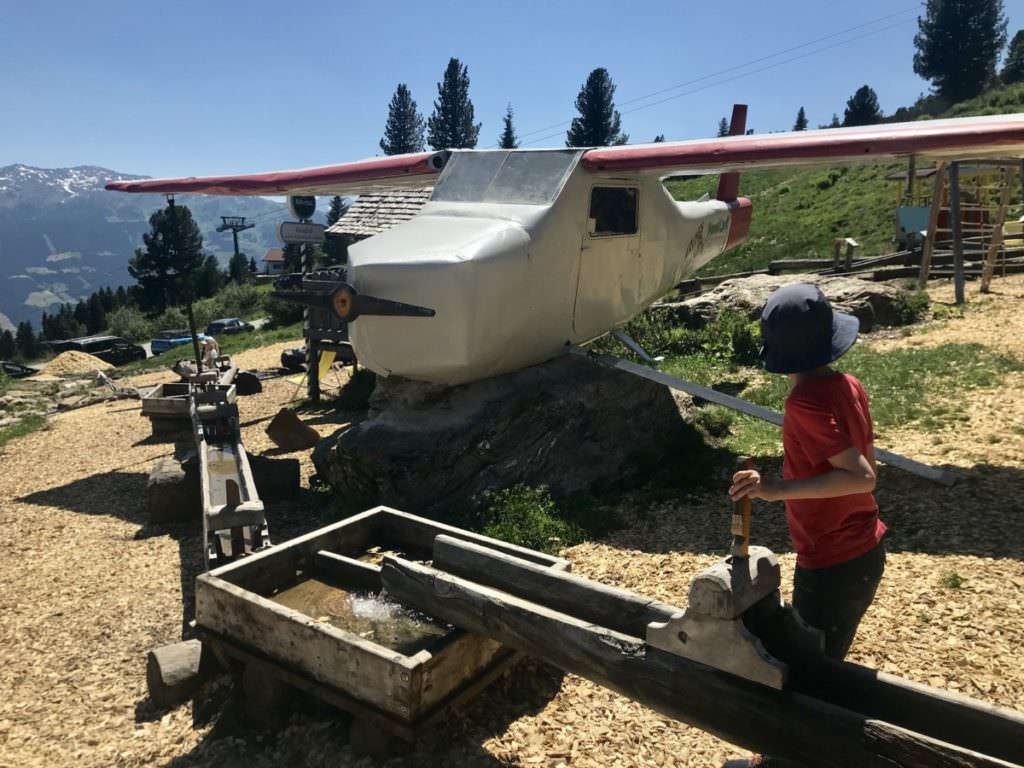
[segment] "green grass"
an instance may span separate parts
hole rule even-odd
[[[883,178],[890,171],[906,171],[906,163],[897,162],[880,166],[788,168],[743,172],[740,184],[741,194],[753,200],[754,212],[748,241],[744,245],[713,260],[698,273],[706,275],[731,273],[765,268],[770,261],[786,258],[831,258],[833,237],[851,236],[860,243],[859,255],[877,255],[894,250],[895,213],[902,182]],[[997,89],[955,106],[939,117],[955,117],[1019,112],[1024,111],[1024,83]],[[703,178],[667,182],[666,187],[677,200],[693,200],[705,193],[715,194],[718,176],[708,176]],[[1020,200],[1019,190],[1014,190],[1014,201]],[[930,192],[926,183],[922,191]]]
[[[0,429],[0,449],[9,441],[36,431],[42,428],[46,425],[46,420],[45,416],[36,414],[23,418],[15,424],[5,428]]]
[[[271,329],[263,328],[247,333],[219,337],[218,341],[222,354],[236,354],[245,350],[262,347],[284,341],[296,340],[300,345],[302,336],[302,323],[294,324]],[[193,349],[191,343],[178,346],[162,354],[143,361],[138,361],[122,366],[118,369],[119,373],[126,375],[170,366],[179,359],[193,359]]]
[[[940,583],[944,588],[951,589],[960,589],[966,580],[966,579],[956,572],[954,571],[945,571],[940,576]]]
[[[949,344],[928,348],[912,348],[877,351],[867,346],[855,347],[834,367],[852,374],[862,381],[871,401],[872,416],[877,430],[914,424],[930,431],[963,424],[969,419],[956,405],[958,394],[972,389],[996,386],[1007,373],[1024,370],[1024,362],[1012,356],[994,353],[977,344]],[[741,398],[781,411],[791,387],[788,377],[766,374],[756,369],[736,367],[720,359],[697,355],[665,361],[661,368],[669,373],[708,386],[734,383],[733,392],[746,381],[739,394]],[[711,437],[720,437],[731,451],[755,456],[778,455],[781,444],[781,432],[776,426],[736,413],[730,421],[719,415],[719,409],[706,406],[694,421]]]

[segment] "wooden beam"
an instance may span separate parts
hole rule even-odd
[[[1003,183],[1000,193],[1000,205],[998,211],[994,230],[984,264],[981,278],[980,289],[981,293],[988,293],[998,254],[1003,245],[1003,229],[1006,219],[1007,210],[1010,202],[1010,185],[1013,179],[1013,168],[1004,171]]]
[[[642,638],[650,622],[666,622],[682,610],[634,593],[618,589],[563,571],[558,571],[464,540],[442,535],[435,538],[433,563],[436,568],[500,590],[590,622]]]
[[[735,410],[781,427],[783,416],[781,412],[758,405],[670,375],[660,371],[625,360],[606,355],[592,355],[596,360],[688,394]],[[895,453],[876,447],[875,452],[877,459],[889,465],[947,486],[955,485],[957,478],[952,473],[924,464]]]
[[[919,288],[924,289],[927,284],[932,256],[935,246],[940,211],[943,205],[942,194],[944,187],[946,163],[941,161],[937,166],[934,178],[928,229],[922,251],[922,259],[919,276]]]
[[[802,764],[831,768],[884,768],[928,766],[989,767],[1014,765],[971,752],[929,736],[879,722],[796,691],[769,688],[647,646],[642,640],[422,565],[387,557],[382,566],[382,581],[388,593],[408,605],[471,632],[485,635],[566,671],[583,676],[673,718],[688,723],[745,748],[764,752]],[[1024,739],[1024,728],[1016,739]]]
[[[954,293],[956,305],[961,305],[965,302],[963,261],[963,223],[961,219],[960,180],[960,163],[954,160],[950,165],[950,213],[953,241],[954,267]]]

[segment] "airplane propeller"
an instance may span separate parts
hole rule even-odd
[[[331,311],[342,320],[350,322],[362,315],[422,317],[433,317],[436,313],[434,309],[358,293],[350,284],[343,283],[328,292],[312,292],[300,290],[279,289],[272,292],[272,296],[294,302]]]

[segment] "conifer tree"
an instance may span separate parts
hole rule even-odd
[[[807,131],[808,123],[804,107],[802,105],[799,109],[793,129],[795,131]]]
[[[407,86],[403,83],[399,83],[389,105],[389,111],[384,136],[379,143],[381,150],[387,155],[392,155],[418,152],[424,150],[424,122]]]
[[[628,134],[621,134],[621,116],[614,106],[615,87],[607,70],[603,68],[597,68],[591,72],[576,98],[575,105],[580,115],[573,119],[567,134],[566,146],[571,147],[602,146],[624,144],[628,142]]]
[[[462,148],[475,148],[481,123],[474,123],[474,108],[469,96],[469,84],[468,68],[456,58],[451,58],[446,68],[442,81],[438,83],[438,98],[434,102],[434,112],[427,120],[428,140],[431,147],[436,150]]]
[[[249,259],[242,251],[231,256],[228,263],[228,273],[230,280],[239,283],[244,283],[247,278],[249,270]]]
[[[31,360],[38,356],[39,351],[37,339],[30,321],[23,321],[18,324],[15,336],[15,344],[18,356],[26,360]]]
[[[666,141],[664,134],[659,134],[654,138],[652,143],[662,143]]]
[[[834,128],[841,127],[841,123],[837,114],[833,113],[832,119],[829,125],[824,127],[830,128]]]
[[[258,267],[254,257],[251,257],[249,263],[249,271],[250,275],[256,275],[258,272]]]
[[[873,89],[865,85],[856,91],[854,95],[849,99],[844,113],[843,126],[859,126],[876,124],[880,122],[883,116],[878,102],[877,95]]]
[[[724,117],[722,117],[718,124],[717,132],[716,137],[724,137],[730,135],[730,122]]]
[[[344,214],[348,209],[349,206],[341,196],[336,195],[332,197],[326,219],[328,227],[336,223]]]
[[[205,257],[202,251],[202,237],[188,207],[170,204],[165,208],[154,212],[150,218],[150,232],[143,234],[144,248],[137,249],[128,264],[128,271],[137,282],[142,290],[143,308],[159,314],[170,305],[178,304],[192,293],[191,274],[204,266]]]
[[[327,266],[334,266],[344,264],[347,260],[347,247],[343,236],[328,234],[322,248],[322,265]],[[335,224],[347,211],[351,205],[339,196],[334,196],[331,201],[330,207],[327,214],[327,222],[328,226]]]
[[[519,143],[513,125],[513,111],[511,105],[508,103],[506,113],[503,119],[503,129],[498,141],[498,146],[503,149],[514,149],[518,147]]]
[[[1010,43],[1008,51],[1001,74],[1001,78],[1004,83],[1009,84],[1024,81],[1024,30],[1020,30],[1015,33]]]
[[[11,360],[16,354],[16,345],[14,336],[10,331],[5,329],[0,334],[0,359]]]
[[[1002,0],[926,0],[926,16],[918,18],[918,33],[914,36],[915,53],[913,63],[914,72],[922,77],[931,81],[938,95],[950,103],[956,103],[973,97],[982,92],[994,78],[997,58],[1006,42],[1006,21]]]

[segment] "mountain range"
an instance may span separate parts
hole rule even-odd
[[[149,230],[148,217],[167,203],[163,196],[114,193],[102,189],[109,180],[149,178],[92,166],[48,169],[16,164],[0,168],[0,330],[29,319],[38,330],[42,312],[52,311],[63,302],[75,302],[103,286],[130,285],[133,281],[127,271],[127,261],[142,244],[142,234]],[[224,266],[234,250],[231,232],[216,233],[221,216],[244,216],[256,226],[239,234],[240,249],[259,263],[268,248],[278,246],[276,226],[289,216],[283,204],[263,198],[177,195],[176,202],[189,207],[202,232],[205,250],[216,255]]]

